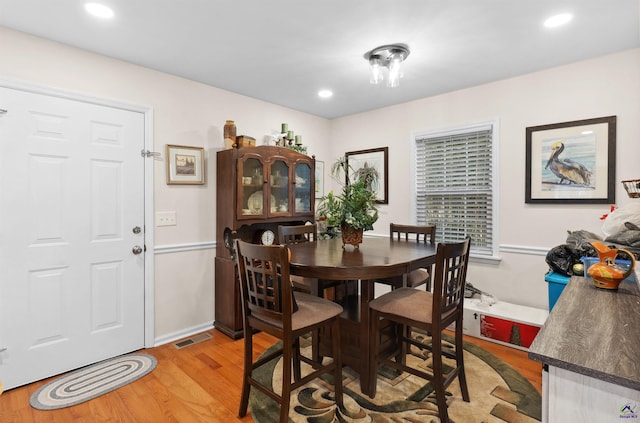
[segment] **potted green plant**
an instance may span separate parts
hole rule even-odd
[[[319,219],[325,220],[328,228],[340,228],[343,241],[343,245],[348,244],[358,247],[362,240],[363,231],[373,229],[373,225],[378,219],[378,212],[375,193],[369,187],[371,182],[361,178],[352,182],[346,181],[340,194],[335,194],[331,190],[327,195],[322,197],[318,209]],[[331,168],[332,177],[340,182],[339,174],[346,169],[347,163],[343,156]]]

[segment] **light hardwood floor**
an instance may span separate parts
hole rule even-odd
[[[144,422],[155,423],[174,422],[178,423],[207,422],[253,422],[249,415],[241,419],[237,415],[241,388],[243,340],[234,341],[216,330],[208,331],[213,338],[178,350],[171,344],[140,351],[157,357],[158,365],[154,371],[135,382],[93,400],[68,408],[52,411],[43,411],[30,408],[29,398],[46,380],[10,390],[0,395],[0,423],[22,423],[33,422],[64,423],[73,422],[80,423],[115,422],[138,423]],[[541,392],[541,364],[528,359],[526,352],[466,336],[465,341],[472,342],[491,352],[510,364],[528,379]],[[257,344],[254,350],[257,357],[276,340],[266,334],[259,334],[254,338]]]

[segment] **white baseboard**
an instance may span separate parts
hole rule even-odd
[[[210,330],[214,328],[213,321],[209,321],[211,322],[206,322],[200,325],[195,326],[179,331],[175,332],[156,338],[155,339],[154,347],[160,346],[169,343],[185,338],[187,338],[193,335]]]

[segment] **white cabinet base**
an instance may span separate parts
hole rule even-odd
[[[631,421],[640,422],[640,391],[631,389],[599,380],[580,374],[555,367],[549,365],[548,372],[548,377],[543,379],[543,395],[547,396],[546,403],[543,398],[543,423],[589,422],[600,423]],[[548,406],[548,414],[544,411]]]

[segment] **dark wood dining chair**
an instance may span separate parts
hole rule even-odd
[[[317,224],[307,224],[303,225],[282,225],[278,226],[278,239],[279,243],[288,245],[309,242],[316,242],[318,238]],[[295,290],[305,292],[315,296],[325,298],[325,290],[336,286],[344,282],[341,281],[325,280],[305,277],[294,275],[290,275],[291,281]],[[312,334],[312,352],[314,360],[321,360],[320,352],[320,340],[319,331],[315,330]]]
[[[286,245],[317,241],[318,237],[317,226],[316,224],[312,224],[308,225],[294,225],[288,226],[282,225],[278,226],[278,240],[280,245]],[[313,278],[309,278],[292,275],[291,280],[295,288],[304,292],[308,292],[316,296],[321,296],[322,291],[320,288],[317,280]]]
[[[307,242],[314,242],[318,240],[317,224],[307,224],[305,225],[293,225],[289,226],[283,225],[278,226],[278,240],[281,245],[285,244],[289,245]],[[295,289],[317,296],[324,297],[324,290],[342,283],[341,281],[320,280],[292,275],[291,279]]]
[[[340,314],[343,308],[335,303],[312,295],[299,292],[293,293],[291,286],[289,267],[289,250],[287,245],[277,245],[269,246],[252,244],[236,240],[237,259],[243,308],[244,328],[244,361],[243,382],[239,414],[240,418],[246,415],[251,387],[256,388],[277,402],[280,407],[279,423],[288,423],[288,418],[292,391],[324,374],[332,374],[336,406],[343,409],[343,396],[340,351]],[[316,362],[300,353],[300,336],[320,328],[331,335],[332,360]],[[282,357],[282,386],[281,395],[276,394],[270,386],[265,386],[254,375],[254,371],[277,357]],[[253,362],[253,335],[255,331],[262,331],[282,340],[281,348]],[[301,370],[301,361],[311,366],[310,372],[303,377]]]
[[[390,223],[390,236],[392,240],[407,242],[418,242],[429,243],[435,247],[436,225],[409,225]],[[425,284],[428,292],[430,289],[430,269],[421,268],[410,272],[407,276],[407,286],[414,288]],[[377,283],[391,285],[392,289],[398,288],[403,286],[403,282],[402,278],[386,279],[376,280]]]
[[[449,423],[445,394],[445,388],[458,377],[463,400],[470,401],[466,380],[463,352],[463,312],[464,292],[471,239],[467,238],[464,242],[438,244],[433,281],[433,292],[426,291],[405,287],[396,289],[377,298],[370,302],[370,329],[371,397],[375,397],[378,365],[385,365],[430,381],[434,387],[440,422]],[[432,372],[427,371],[424,367],[411,367],[405,356],[412,346],[421,350],[430,350],[432,358]],[[395,323],[395,342],[391,343],[391,348],[380,348],[380,340],[382,323]],[[454,351],[444,350],[442,344],[442,331],[455,322]],[[455,360],[452,370],[444,375],[443,356]],[[430,342],[427,336],[417,338],[411,337],[411,328],[431,334]]]
[[[302,242],[314,242],[318,240],[318,235],[317,224],[305,224],[303,225],[282,225],[278,226],[278,239],[280,244],[294,244]]]

